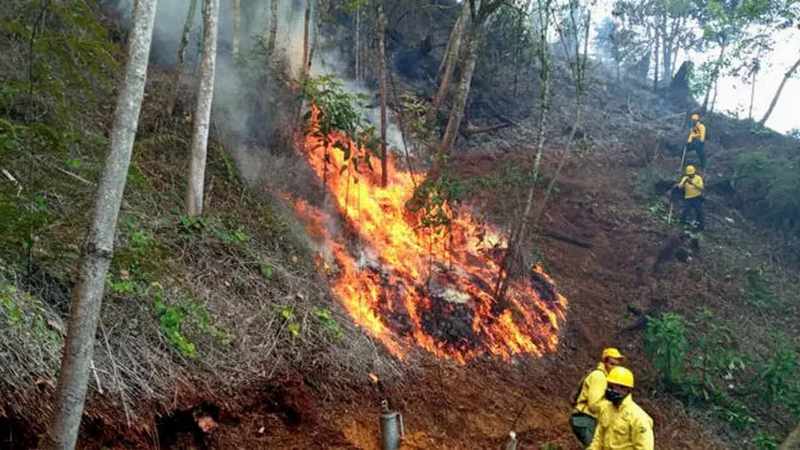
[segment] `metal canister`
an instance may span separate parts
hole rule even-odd
[[[402,414],[396,411],[390,411],[388,405],[388,401],[384,400],[381,404],[382,409],[380,418],[381,440],[381,450],[398,450],[400,446],[400,442],[404,436],[404,426]]]

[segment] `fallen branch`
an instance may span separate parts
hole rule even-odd
[[[559,232],[552,230],[541,230],[540,233],[543,236],[553,239],[571,244],[580,247],[588,249],[594,248],[590,242],[569,236]]]
[[[500,124],[482,127],[478,127],[468,126],[461,130],[461,133],[466,137],[470,137],[478,134],[491,132],[506,128],[512,127],[514,125],[510,123],[502,123]]]

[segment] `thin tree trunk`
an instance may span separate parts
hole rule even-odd
[[[356,82],[360,80],[360,50],[361,18],[361,14],[360,7],[356,8],[355,27],[355,40],[354,47],[355,65],[354,69]]]
[[[302,69],[300,76],[302,82],[304,83],[308,76],[310,65],[310,29],[312,0],[306,0],[306,6],[304,16],[303,54]]]
[[[382,1],[378,1],[378,30],[380,62],[379,60],[381,111],[381,121],[380,126],[381,130],[381,166],[382,170],[381,175],[381,182],[383,187],[387,187],[388,181],[387,156],[387,90],[385,44],[385,35],[386,19],[384,13]]]
[[[708,112],[709,113],[713,112],[715,110],[716,100],[717,102],[718,91],[719,79],[717,78],[714,83],[713,94],[710,106]]]
[[[800,450],[800,425],[798,425],[790,434],[781,445],[778,450]]]
[[[547,118],[550,110],[550,80],[551,70],[548,37],[550,25],[551,0],[538,0],[539,20],[540,31],[539,36],[538,51],[540,70],[539,75],[541,87],[540,94],[541,111],[538,122],[537,149],[533,167],[531,185],[528,191],[524,208],[510,234],[506,251],[503,258],[495,287],[495,298],[504,299],[508,285],[508,278],[514,270],[516,261],[518,261],[521,242],[527,231],[527,221],[533,208],[535,188],[538,180],[544,146],[546,139]]]
[[[660,41],[660,32],[658,27],[655,27],[655,48],[654,52],[655,58],[653,89],[654,92],[657,92],[658,88],[659,80],[659,63]]]
[[[215,75],[218,23],[220,0],[204,0],[203,10],[204,26],[204,34],[203,57],[200,72],[200,82],[194,116],[194,124],[189,172],[189,182],[186,194],[186,211],[189,216],[197,216],[203,213],[204,183],[211,112],[213,100]]]
[[[464,35],[464,30],[467,22],[470,22],[469,15],[469,2],[465,0],[461,16],[458,19],[451,33],[450,39],[448,43],[449,52],[446,53],[444,59],[444,69],[439,79],[440,81],[439,87],[433,99],[433,105],[429,113],[428,121],[431,122],[438,112],[441,105],[450,90],[450,86],[456,66],[460,59],[462,43],[470,38]]]
[[[82,257],[79,282],[74,290],[56,395],[54,412],[45,447],[54,450],[71,450],[75,448],[88,386],[89,370],[93,356],[94,342],[102,301],[106,276],[113,254],[114,237],[136,133],[146,81],[148,62],[157,5],[157,0],[138,0],[135,5],[132,31],[129,38],[128,57],[125,80],[117,102],[111,140],[111,147],[97,191],[93,218]]]
[[[753,119],[753,109],[755,92],[756,84],[757,70],[752,70],[751,87],[751,92],[749,108],[748,115],[748,119],[751,120]]]
[[[266,56],[268,64],[271,64],[272,58],[276,44],[278,25],[278,18],[279,4],[280,0],[271,0],[271,9],[270,26],[266,46]]]
[[[477,48],[481,35],[480,24],[470,24],[467,32],[465,38],[464,60],[461,66],[462,70],[461,78],[457,87],[453,104],[446,129],[443,136],[439,151],[439,159],[447,156],[451,151],[457,137],[459,129],[464,118],[464,114],[478,55]]]
[[[712,90],[719,76],[720,70],[727,46],[726,42],[720,45],[720,52],[712,73],[712,77],[707,87],[702,107],[703,112],[708,110],[708,108]]]
[[[767,121],[772,113],[774,108],[775,107],[785,85],[788,80],[792,77],[794,73],[800,66],[800,59],[798,59],[792,67],[785,74],[783,79],[780,84],[776,93],[773,98],[767,111],[759,122],[763,127]]]
[[[232,4],[233,10],[232,12],[233,16],[233,25],[232,50],[234,61],[238,59],[240,55],[241,35],[241,0],[232,0],[233,6]]]
[[[197,0],[190,0],[190,3],[180,41],[177,54],[177,60],[174,74],[173,89],[173,97],[170,106],[169,114],[171,116],[174,112],[179,94],[180,82],[185,63],[185,57],[193,22],[197,7]]]

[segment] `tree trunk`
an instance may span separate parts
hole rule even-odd
[[[203,10],[204,28],[203,58],[200,71],[200,80],[194,117],[192,144],[189,172],[189,182],[186,194],[186,211],[189,216],[197,216],[202,214],[203,206],[204,182],[210,121],[214,90],[217,41],[217,29],[220,5],[219,0],[204,0]]]
[[[462,71],[458,86],[455,95],[447,126],[438,153],[440,161],[450,153],[457,137],[459,129],[463,120],[464,114],[478,55],[477,48],[481,35],[480,25],[476,23],[470,23],[466,32],[465,39],[464,58],[461,65]]]
[[[751,92],[749,108],[748,115],[748,120],[753,120],[753,108],[755,92],[756,84],[757,70],[753,69],[751,77]]]
[[[438,90],[433,99],[433,105],[429,113],[428,122],[432,121],[438,112],[441,105],[449,91],[455,68],[459,61],[461,52],[461,46],[469,37],[464,36],[464,32],[465,24],[470,21],[469,16],[469,2],[465,0],[462,13],[458,19],[451,34],[448,44],[449,51],[445,54],[443,62],[443,69],[439,78],[440,82]]]
[[[800,450],[800,425],[798,425],[784,441],[779,448],[779,450]]]
[[[303,54],[302,67],[300,76],[301,82],[304,83],[308,75],[310,67],[310,33],[311,11],[311,2],[314,0],[306,0],[306,6],[304,16]]]
[[[659,78],[659,64],[660,42],[660,32],[658,27],[655,27],[655,48],[654,52],[655,58],[653,89],[654,92],[657,92],[658,88]]]
[[[517,217],[517,222],[513,227],[508,242],[507,248],[503,258],[495,287],[495,297],[503,300],[508,285],[507,281],[510,274],[514,272],[515,264],[519,259],[520,245],[527,231],[528,219],[533,208],[535,190],[538,180],[544,146],[546,139],[546,131],[547,119],[550,109],[550,78],[551,72],[549,48],[547,43],[550,25],[551,0],[537,0],[540,31],[539,36],[538,53],[540,69],[539,75],[541,87],[540,94],[541,109],[538,126],[537,149],[532,172],[533,175],[522,214]]]
[[[233,27],[232,48],[232,52],[234,60],[238,59],[240,54],[241,36],[241,0],[232,0]]]
[[[384,13],[382,2],[379,0],[378,5],[378,31],[380,60],[379,63],[380,76],[381,120],[380,126],[381,136],[381,170],[381,182],[383,187],[386,187],[388,183],[387,160],[387,101],[385,39],[385,35],[386,19]]]
[[[361,19],[361,14],[360,7],[357,7],[355,14],[356,14],[355,21],[355,40],[354,47],[355,65],[354,69],[355,75],[355,80],[358,81],[360,80],[360,49]]]
[[[268,64],[271,64],[272,58],[274,51],[277,37],[279,4],[280,0],[271,0],[271,9],[270,26],[266,44],[266,57]]]
[[[59,376],[53,417],[45,445],[48,449],[67,450],[75,449],[88,386],[89,370],[93,356],[94,342],[103,296],[106,275],[112,259],[115,230],[124,190],[139,118],[146,80],[148,62],[157,5],[157,0],[138,0],[135,5],[132,31],[129,38],[128,61],[124,83],[118,97],[111,139],[111,147],[98,188],[92,222],[83,253],[79,280],[73,292],[73,301],[70,310],[68,329]]]
[[[792,77],[794,73],[800,66],[800,59],[798,59],[792,67],[785,73],[784,77],[775,94],[766,113],[760,121],[760,125],[764,126],[772,113],[774,108],[775,107],[785,85],[788,80]]]
[[[197,0],[191,0],[184,25],[178,49],[176,65],[174,74],[173,89],[174,89],[173,96],[170,106],[169,115],[171,116],[174,112],[179,94],[180,82],[185,63],[185,56],[193,23],[194,17],[196,13],[197,5]]]
[[[712,90],[719,76],[720,70],[724,57],[727,45],[727,43],[723,43],[720,47],[720,52],[707,87],[702,107],[703,112],[708,110],[708,108]]]

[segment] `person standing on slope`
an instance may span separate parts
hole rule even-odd
[[[630,370],[621,366],[617,366],[610,371],[607,378],[608,385],[605,395],[605,400],[601,403],[598,418],[598,425],[592,443],[587,450],[654,450],[653,420],[642,408],[633,401],[631,392],[634,387],[634,376]]]
[[[706,138],[706,127],[701,121],[700,113],[692,113],[691,118],[693,124],[688,136],[687,147],[686,146],[687,151],[695,151],[699,160],[701,170],[705,171],[706,165],[706,161],[704,145]]]
[[[592,442],[595,431],[600,405],[606,391],[607,385],[606,379],[607,375],[613,368],[621,363],[624,358],[617,348],[607,348],[602,351],[601,360],[597,367],[587,374],[583,379],[573,401],[574,407],[570,420],[570,424],[575,435],[585,448]]]
[[[696,168],[692,165],[688,165],[685,170],[685,174],[676,186],[676,187],[684,192],[684,205],[681,217],[681,222],[685,224],[689,224],[689,216],[693,213],[698,224],[696,229],[704,231],[705,220],[703,208],[704,198],[704,183],[702,177],[697,173]]]

